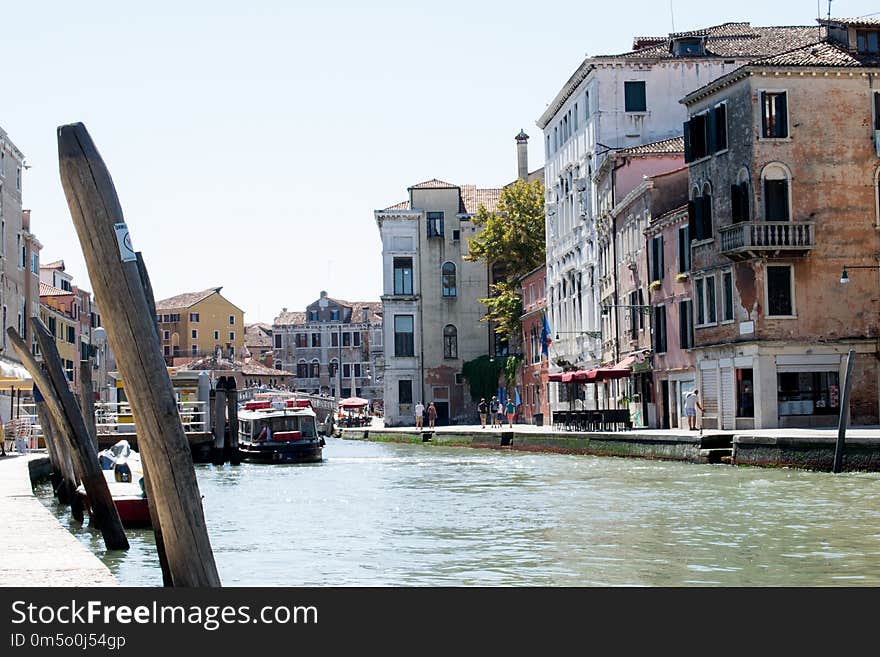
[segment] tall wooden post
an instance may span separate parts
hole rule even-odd
[[[79,389],[79,399],[81,410],[85,424],[96,451],[98,450],[98,444],[95,414],[95,407],[92,374],[92,364],[90,360],[80,360],[80,366]]]
[[[54,492],[60,502],[69,505],[75,496],[75,492],[78,482],[70,455],[62,438],[53,424],[44,399],[35,385],[34,392],[36,413],[47,447],[54,456],[53,469],[57,467],[57,481],[53,481]]]
[[[41,351],[46,372],[45,374],[13,327],[8,327],[7,332],[13,347],[43,396],[47,407],[60,433],[66,433],[72,446],[72,456],[92,508],[91,519],[101,531],[108,550],[128,549],[129,545],[103,473],[98,462],[97,453],[86,430],[80,410],[70,389],[54,339],[37,316],[33,318],[34,333]]]
[[[224,447],[225,443],[227,399],[226,390],[226,377],[220,377],[217,382],[215,392],[215,399],[213,423],[214,437],[214,441],[212,451],[212,463],[215,465],[222,465],[224,461]]]
[[[855,357],[855,351],[851,348],[848,353],[846,370],[845,374],[843,392],[840,402],[840,408],[838,428],[838,433],[832,469],[832,473],[840,473],[842,469],[842,465],[845,443],[845,436],[849,419],[849,401],[852,382],[852,373]]]
[[[235,377],[229,377],[226,394],[227,398],[227,412],[229,431],[229,460],[232,465],[239,465],[241,461],[238,446],[238,391],[236,385]]]
[[[164,361],[152,314],[148,304],[131,240],[111,177],[85,126],[80,123],[58,127],[60,174],[71,214],[82,246],[90,280],[101,307],[108,339],[126,388],[138,430],[138,441],[142,460],[148,473],[173,585],[182,587],[219,586],[220,581],[210,544],[190,449],[180,418],[174,392]]]

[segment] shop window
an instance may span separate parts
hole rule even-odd
[[[778,411],[780,416],[805,415],[838,415],[840,404],[839,373],[835,371],[825,372],[781,372],[777,374],[778,395]]]

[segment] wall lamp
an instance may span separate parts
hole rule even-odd
[[[843,268],[840,280],[840,284],[844,285],[849,284],[850,280],[848,273],[848,269],[880,269],[880,265],[844,265]]]

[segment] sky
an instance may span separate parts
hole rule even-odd
[[[607,2],[560,0],[546,6],[517,0],[324,2],[155,0],[150,3],[29,1],[3,4],[1,125],[26,157],[22,206],[32,210],[32,231],[43,245],[41,262],[63,259],[76,284],[89,290],[88,275],[58,175],[56,126],[81,121],[86,125],[111,172],[136,249],[143,252],[157,299],[219,286],[224,296],[245,311],[245,322],[271,322],[283,309],[302,310],[325,290],[334,298],[355,301],[378,300],[381,293],[381,244],[373,212],[406,199],[408,186],[431,178],[483,187],[500,187],[516,178],[515,136],[522,127],[530,137],[530,171],[544,165],[537,119],[585,56],[629,51],[633,36],[683,31],[737,20],[759,25],[815,25],[816,0],[747,0],[723,4],[694,0]],[[877,0],[834,0],[832,15],[854,17],[878,12]]]

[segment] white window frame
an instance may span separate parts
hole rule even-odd
[[[694,276],[692,286],[694,301],[693,313],[694,329],[717,326],[719,324],[717,270],[710,273],[705,273]],[[701,324],[697,324],[697,320],[699,313],[699,303],[703,303],[704,315],[704,320],[707,320],[709,315],[708,310],[709,307],[706,280],[713,279],[713,286],[715,290],[715,305],[715,321],[711,322],[705,321]],[[703,281],[702,289],[699,300],[697,299],[697,281]]]
[[[719,325],[725,325],[734,323],[736,319],[736,296],[735,291],[736,289],[734,276],[732,267],[720,270],[721,290],[721,294],[716,293],[716,298],[720,301],[719,306],[720,312],[718,315]],[[724,276],[729,273],[731,277],[731,306],[733,317],[729,319],[724,319]]]
[[[781,169],[786,176],[787,186],[788,220],[789,223],[793,221],[792,192],[793,184],[793,178],[790,168],[782,162],[778,161],[770,161],[762,168],[760,177],[762,202],[760,207],[762,222],[769,222],[766,213],[766,198],[765,181],[768,180],[767,175],[768,169],[772,170],[775,168]],[[781,178],[769,178],[769,180],[781,180]]]
[[[198,338],[198,329],[191,329],[191,340],[197,340]]]
[[[764,317],[767,319],[797,319],[797,309],[795,291],[794,263],[774,262],[765,264],[763,292],[764,292],[764,307],[766,310]],[[769,315],[769,267],[788,267],[791,273],[790,277],[791,315]]]
[[[757,106],[759,110],[757,117],[757,128],[756,133],[757,137],[757,141],[782,142],[791,140],[791,130],[792,126],[790,116],[791,105],[790,100],[789,89],[783,88],[761,88],[757,90]],[[767,137],[763,136],[763,93],[777,94],[782,93],[786,93],[786,117],[787,135],[784,137]]]

